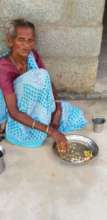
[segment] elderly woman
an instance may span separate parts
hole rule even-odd
[[[64,133],[79,129],[86,126],[86,121],[84,117],[83,113],[79,108],[74,106],[69,103],[63,101],[59,102],[57,100],[57,96],[55,88],[53,84],[51,83],[49,75],[46,69],[38,52],[34,49],[35,43],[35,29],[34,25],[30,22],[23,19],[17,19],[12,21],[8,30],[7,37],[8,47],[10,48],[10,52],[6,55],[0,59],[0,123],[6,122],[6,126],[5,135],[6,139],[10,142],[17,145],[27,147],[36,147],[42,145],[42,144],[48,135],[52,137],[60,147],[60,150],[65,152],[67,148],[67,141],[65,137]]]

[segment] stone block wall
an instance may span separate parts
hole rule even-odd
[[[36,38],[36,46],[40,52],[44,59],[44,61],[50,73],[52,78],[56,85],[58,90],[62,90],[72,92],[88,92],[92,90],[96,80],[97,71],[98,63],[98,57],[100,53],[101,42],[102,38],[102,21],[104,10],[105,0],[42,0],[37,1],[33,0],[7,0],[1,0],[0,3],[0,51],[4,50],[6,46],[5,41],[5,29],[7,24],[9,20],[19,17],[24,17],[31,21],[35,24],[37,33]]]

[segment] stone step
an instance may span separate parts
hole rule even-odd
[[[83,93],[80,94],[79,92],[79,94],[77,93],[61,92],[61,91],[57,94],[59,94],[59,98],[61,99],[68,100],[94,100],[99,99],[97,100],[102,99],[107,99],[107,90],[102,91],[104,92],[97,92],[93,91],[93,92],[87,94]]]

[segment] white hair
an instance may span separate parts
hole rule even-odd
[[[28,27],[32,29],[35,35],[35,28],[34,24],[29,21],[28,21],[24,19],[16,19],[12,21],[8,24],[7,31],[7,36],[15,37],[16,35],[16,31],[17,27]]]
[[[6,34],[7,32],[7,36],[15,37],[16,35],[16,30],[15,26],[12,22],[8,25],[7,29]]]

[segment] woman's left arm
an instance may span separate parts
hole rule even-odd
[[[61,104],[61,103],[58,99],[58,97],[56,89],[53,83],[52,84],[52,88],[55,101],[56,105],[56,108],[53,114],[52,115],[51,126],[54,128],[58,128],[61,116],[62,111]]]

